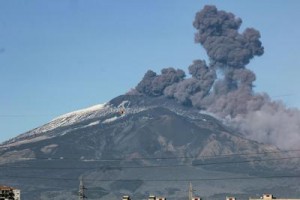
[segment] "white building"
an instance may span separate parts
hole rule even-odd
[[[226,200],[236,200],[236,198],[234,197],[226,197]]]
[[[128,195],[124,195],[122,198],[122,200],[131,200],[130,196]]]
[[[201,200],[201,198],[199,197],[192,197],[192,200]]]
[[[22,199],[20,198],[21,194],[20,195],[21,191],[18,189],[13,189],[14,196],[15,200],[18,200]]]
[[[272,199],[281,200],[300,200],[299,198],[295,199],[285,198],[279,198],[275,197],[271,194],[263,194],[263,196],[259,198],[251,198],[250,196],[249,200],[274,200]]]
[[[13,197],[16,200],[20,200],[20,190],[12,187],[6,186],[0,186],[0,200],[9,200],[9,197]]]
[[[157,197],[154,195],[150,195],[148,199],[149,200],[166,200],[166,198],[164,197]]]

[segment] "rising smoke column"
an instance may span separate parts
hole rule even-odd
[[[245,67],[254,56],[260,56],[265,52],[260,41],[260,33],[256,30],[252,28],[247,28],[244,32],[240,33],[238,31],[242,23],[241,19],[235,17],[232,13],[228,13],[224,11],[218,11],[215,6],[205,6],[201,11],[197,13],[193,25],[198,30],[195,36],[195,41],[199,43],[204,47],[211,62],[210,67],[219,70],[225,77],[216,81],[211,99],[212,104],[207,107],[208,111],[218,113],[222,116],[236,116],[237,114],[247,112],[246,103],[250,98],[251,100],[253,83],[256,78],[254,73]]]
[[[195,42],[201,44],[206,51],[209,58],[209,65],[203,60],[196,60],[188,67],[190,78],[185,78],[184,71],[171,68],[162,69],[160,76],[150,70],[145,75],[141,82],[137,85],[136,90],[140,93],[151,96],[164,96],[175,99],[180,103],[186,105],[193,106],[201,110],[210,112],[218,116],[249,138],[262,142],[274,144],[279,147],[289,149],[300,143],[300,111],[297,109],[291,109],[287,108],[280,102],[273,102],[266,93],[258,94],[253,91],[253,83],[256,79],[255,74],[245,66],[256,56],[260,56],[264,53],[264,49],[260,40],[260,33],[256,30],[252,28],[247,28],[240,34],[239,29],[242,23],[241,19],[234,16],[234,14],[223,11],[219,11],[215,6],[205,6],[202,10],[197,13],[194,20],[193,25],[197,31],[195,35]],[[218,77],[217,74],[223,75]]]

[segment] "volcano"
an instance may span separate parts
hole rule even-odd
[[[134,198],[146,198],[149,193],[176,199],[187,198],[187,189],[190,181],[200,196],[221,199],[228,194],[242,197],[267,192],[292,196],[299,195],[298,179],[293,176],[299,172],[298,159],[294,154],[297,152],[282,151],[275,146],[259,143],[245,138],[239,133],[224,125],[222,121],[211,115],[204,113],[193,107],[189,107],[178,104],[175,100],[162,97],[150,97],[143,95],[122,95],[106,103],[63,115],[42,126],[3,143],[0,152],[1,182],[21,189],[23,199],[78,199],[78,192],[79,180],[82,179],[87,189],[86,194],[90,199],[104,199],[119,198],[126,193]]]

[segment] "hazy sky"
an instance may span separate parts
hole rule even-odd
[[[199,44],[195,44],[193,37],[195,31],[192,24],[196,12],[201,9],[207,4],[216,5],[218,9],[229,11],[243,19],[242,31],[245,27],[254,27],[260,31],[265,52],[262,57],[257,57],[247,66],[257,74],[256,89],[257,92],[265,91],[274,99],[285,101],[288,106],[300,108],[300,61],[300,28],[299,24],[300,14],[300,0],[287,0],[215,1],[193,0],[186,1],[178,0],[54,0],[25,0],[21,1],[1,0],[0,6],[0,142],[41,125],[61,114],[108,101],[112,98],[124,93],[137,84],[148,68],[158,72],[165,67],[186,68],[196,59],[207,58],[205,52]]]

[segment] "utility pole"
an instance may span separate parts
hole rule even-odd
[[[79,193],[79,200],[82,200],[87,199],[86,195],[85,194],[85,190],[88,189],[84,186],[82,177],[80,178]]]
[[[193,198],[193,190],[191,182],[190,181],[189,190],[189,200],[192,200]]]

